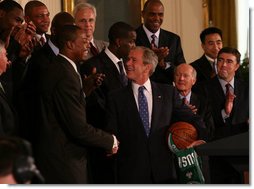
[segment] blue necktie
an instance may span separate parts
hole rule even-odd
[[[142,87],[139,87],[138,92],[138,99],[139,111],[140,117],[143,123],[144,128],[147,136],[149,136],[150,129],[149,126],[149,120],[148,105],[146,96],[144,95],[144,91],[145,87],[144,86],[140,86]]]

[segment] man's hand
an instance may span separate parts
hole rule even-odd
[[[103,81],[105,77],[105,74],[99,73],[97,73],[95,66],[92,71],[92,75],[91,73],[88,77],[86,76],[84,76],[83,81],[83,89],[87,97],[88,96],[93,92],[91,91],[93,91],[102,84]]]
[[[115,135],[112,135],[114,139],[114,142],[111,152],[108,153],[107,156],[111,156],[117,153],[119,148],[119,142],[116,138]]]
[[[164,57],[165,58],[167,55],[168,57],[169,51],[168,47],[163,47],[157,48],[153,46],[151,46],[151,48],[155,53],[158,57],[158,65],[164,69],[165,69],[166,65],[164,61]]]
[[[229,94],[227,94],[225,105],[225,112],[227,115],[231,115],[230,114],[233,108],[233,103],[235,97],[237,97],[233,94],[229,92]]]

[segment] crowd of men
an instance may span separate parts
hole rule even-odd
[[[201,46],[204,51],[203,56],[192,63],[186,63],[181,45],[180,36],[161,28],[164,16],[164,6],[160,0],[149,0],[144,4],[142,15],[144,22],[136,29],[127,23],[120,21],[112,24],[108,32],[108,42],[94,38],[94,34],[97,14],[94,6],[88,3],[79,3],[75,7],[72,15],[66,12],[59,12],[51,19],[47,6],[40,1],[34,0],[28,2],[24,8],[14,0],[2,0],[0,4],[0,152],[0,183],[14,183],[83,184],[87,183],[102,184],[171,184],[179,183],[176,167],[175,156],[169,149],[165,140],[167,131],[172,123],[182,121],[191,123],[198,130],[198,138],[208,142],[245,132],[249,130],[249,86],[241,77],[239,71],[241,56],[236,48],[223,47],[222,31],[215,27],[206,28],[200,33]],[[219,162],[212,158],[205,163],[211,164],[211,184],[242,183],[242,177],[239,172],[225,162]],[[30,142],[34,160],[30,158],[32,154],[18,150],[26,140]],[[22,167],[23,163],[34,171],[17,173],[12,170],[20,170],[14,166]]]

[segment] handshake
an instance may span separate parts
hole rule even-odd
[[[117,153],[119,146],[119,142],[115,136],[116,135],[112,135],[114,139],[114,143],[113,144],[112,149],[107,155],[107,156],[111,156]]]

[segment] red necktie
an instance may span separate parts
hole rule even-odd
[[[42,47],[45,43],[45,40],[42,36],[40,39],[40,43]]]
[[[94,56],[98,54],[99,54],[99,52],[97,48],[90,42],[90,51]]]
[[[225,110],[226,114],[228,114],[228,116],[231,112],[233,108],[233,103],[235,96],[230,89],[231,87],[232,86],[228,83],[225,85],[226,89],[226,95]]]

